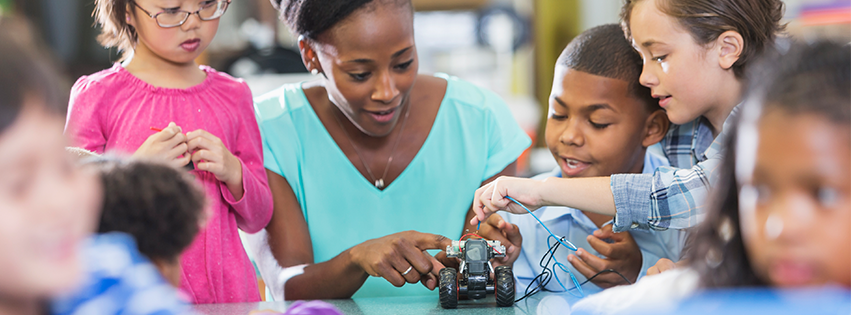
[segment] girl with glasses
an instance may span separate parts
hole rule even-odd
[[[72,89],[65,131],[78,146],[98,153],[116,152],[168,163],[175,167],[186,167],[204,188],[209,206],[205,225],[181,258],[181,288],[193,303],[251,302],[260,300],[254,269],[241,244],[237,229],[252,233],[264,228],[272,215],[272,200],[263,166],[259,131],[254,116],[251,92],[245,83],[206,66],[199,66],[195,61],[214,37],[221,17],[229,6],[230,0],[95,0],[94,17],[103,30],[98,40],[106,47],[117,47],[123,54],[120,62],[108,69],[80,78]]]

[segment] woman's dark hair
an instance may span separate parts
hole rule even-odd
[[[29,24],[24,21],[11,18],[0,17],[0,132],[9,127],[17,118],[19,114],[26,105],[34,105],[25,102],[31,100],[38,101],[50,113],[60,116],[64,116],[67,108],[67,93],[61,93],[62,89],[58,75],[53,69],[50,62],[37,49],[30,30]]]
[[[757,123],[760,115],[770,111],[780,110],[790,115],[814,114],[840,125],[851,125],[851,47],[828,41],[819,41],[811,44],[792,43],[789,49],[783,52],[775,52],[767,55],[749,70],[748,81],[752,82],[735,128],[729,132],[719,181],[714,188],[714,200],[704,222],[696,228],[689,237],[683,256],[700,275],[701,285],[706,288],[749,286],[761,286],[766,285],[752,270],[741,236],[739,217],[739,186],[736,180],[736,155],[745,153],[735,151],[739,140],[738,129]]]
[[[100,172],[104,190],[104,201],[98,233],[105,233],[115,231],[127,233],[135,238],[139,251],[151,259],[172,262],[176,261],[185,248],[191,244],[199,230],[204,211],[205,197],[202,191],[197,188],[192,178],[187,172],[164,165],[140,161],[124,161],[108,157],[98,157],[88,163],[97,167]]]
[[[318,36],[349,16],[354,12],[363,8],[369,8],[377,2],[392,2],[401,5],[406,5],[411,6],[410,0],[271,0],[272,4],[279,12],[279,19],[287,25],[293,33],[304,36],[310,39],[317,40]]]
[[[727,31],[737,31],[744,39],[743,50],[739,58],[733,65],[734,74],[738,77],[743,77],[745,68],[750,61],[759,57],[766,48],[772,46],[777,34],[785,29],[785,25],[779,24],[784,12],[784,3],[780,0],[660,0],[655,3],[660,11],[675,18],[691,35],[698,44],[705,45],[715,40],[723,33]],[[625,0],[620,15],[625,34],[631,41],[630,20],[632,11],[636,3],[640,1],[653,1],[651,0]]]

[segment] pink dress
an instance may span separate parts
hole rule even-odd
[[[267,226],[272,214],[272,199],[263,165],[261,139],[253,109],[253,103],[250,90],[244,82],[205,66],[200,67],[208,75],[202,84],[185,89],[175,89],[154,87],[132,75],[118,63],[113,67],[79,79],[72,88],[65,131],[75,145],[98,153],[111,152],[131,154],[154,132],[149,127],[163,128],[172,120],[186,132],[203,129],[220,138],[224,144],[242,163],[244,196],[236,201],[225,185],[208,172],[193,170],[193,174],[208,196],[208,217],[205,226],[182,255],[181,263],[183,270],[181,288],[194,303],[254,302],[260,299],[254,268],[244,251],[237,228],[249,233],[257,232]]]

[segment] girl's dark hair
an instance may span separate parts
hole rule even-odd
[[[749,71],[748,80],[751,84],[743,106],[739,111],[739,120],[733,130],[724,132],[729,134],[719,181],[714,187],[714,200],[704,222],[695,229],[689,237],[683,256],[700,275],[701,286],[708,288],[746,286],[761,286],[766,285],[752,270],[741,236],[739,217],[739,186],[736,180],[736,147],[738,139],[738,129],[757,123],[760,115],[770,111],[781,110],[790,115],[814,114],[840,125],[851,125],[851,52],[851,47],[828,41],[819,41],[811,44],[792,43],[789,49],[783,52],[776,52],[766,55]]]
[[[851,124],[851,46],[822,39],[811,44],[793,43],[787,52],[767,56],[759,69],[766,69],[765,73],[754,74],[755,78],[751,80],[755,86],[753,98],[762,100],[765,110],[780,109],[790,114],[817,114],[839,124]]]
[[[101,27],[101,32],[97,39],[101,45],[107,48],[117,48],[122,54],[121,60],[127,58],[134,47],[138,39],[135,29],[127,23],[126,18],[128,15],[127,8],[133,6],[133,0],[94,0],[95,9],[92,14],[95,20],[95,24]]]
[[[739,218],[738,187],[735,177],[735,166],[736,156],[734,148],[737,142],[736,129],[730,131],[730,136],[725,143],[725,151],[718,181],[714,187],[712,202],[704,221],[689,233],[682,256],[700,275],[700,286],[707,288],[757,286],[765,286],[764,282],[754,273],[745,249],[742,237]]]
[[[87,163],[97,167],[100,172],[104,190],[104,201],[98,233],[105,233],[115,231],[127,233],[135,238],[139,251],[149,258],[172,262],[176,261],[181,253],[191,244],[199,230],[204,211],[205,196],[188,173],[165,165],[140,161],[124,161],[109,157],[97,157]]]
[[[272,4],[279,12],[279,19],[287,25],[293,33],[304,36],[310,39],[317,40],[318,36],[349,16],[354,12],[362,8],[366,8],[378,1],[388,1],[403,5],[411,6],[410,0],[271,0]]]
[[[29,24],[22,20],[3,17],[0,21],[0,133],[14,123],[24,106],[35,104],[24,104],[28,100],[40,101],[42,106],[49,112],[63,117],[67,108],[67,94],[63,93],[58,74],[54,71],[48,59],[44,57],[36,47]]]
[[[745,66],[752,60],[756,58],[768,47],[772,46],[777,34],[785,29],[785,25],[779,24],[784,12],[784,3],[780,0],[657,0],[657,6],[660,11],[675,18],[692,36],[698,44],[705,45],[715,40],[723,33],[727,31],[737,31],[744,39],[743,50],[739,58],[733,65],[734,74],[738,77],[743,77]],[[630,16],[635,4],[643,0],[625,0],[620,15],[625,34],[631,41]]]

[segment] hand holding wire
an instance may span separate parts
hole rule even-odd
[[[609,274],[600,276],[591,282],[602,288],[607,288],[628,283],[634,282],[640,272],[642,264],[642,252],[629,232],[614,233],[610,224],[596,231],[591,235],[587,236],[587,240],[590,246],[606,258],[601,258],[582,249],[577,250],[575,255],[568,255],[568,260],[574,267],[578,271],[588,279],[600,271],[609,269],[621,271],[622,275]],[[611,244],[603,240],[612,240]]]
[[[573,274],[568,267],[558,261],[555,257],[555,253],[559,246],[563,246],[575,252],[579,249],[574,244],[562,237],[557,236],[527,207],[515,199],[506,195],[505,198],[520,207],[527,212],[541,224],[549,234],[547,239],[548,251],[541,259],[539,264],[543,271],[534,278],[526,289],[524,295],[514,302],[518,302],[537,293],[542,291],[559,292],[568,292],[572,295],[579,297],[584,297],[584,293],[581,286],[591,281],[593,281],[599,276],[608,273],[613,273],[621,277],[628,283],[633,283],[624,276],[614,269],[604,269],[589,277],[584,282],[580,283]],[[568,274],[575,286],[569,289],[565,287],[561,280],[555,272],[555,267]],[[563,290],[561,291],[553,291],[545,288],[553,278]],[[557,241],[553,244],[550,243],[553,239]],[[572,291],[577,290],[578,295]],[[549,263],[553,263],[552,268]]]
[[[538,193],[543,182],[537,180],[505,176],[501,176],[495,180],[477,189],[474,196],[473,209],[475,214],[470,223],[475,225],[479,222],[485,221],[492,213],[499,211],[506,211],[511,213],[520,214],[525,213],[526,207],[530,207],[534,210],[543,205],[540,197]],[[507,197],[509,192],[522,202],[526,205],[522,207],[518,203],[513,204]]]

